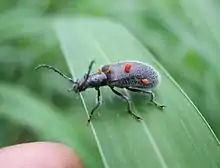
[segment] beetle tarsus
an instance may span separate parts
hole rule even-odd
[[[134,118],[138,121],[142,120],[142,118],[130,110],[128,110],[128,113]]]
[[[167,106],[159,104],[155,99],[155,94],[151,91],[147,91],[139,89],[133,88],[127,88],[127,90],[135,92],[139,92],[143,93],[148,94],[151,96],[151,100],[150,100],[152,104],[156,106],[157,108],[161,109],[161,110],[165,108]]]
[[[150,101],[158,108],[162,110],[167,106],[163,105],[162,105],[157,102],[154,100]]]
[[[100,89],[98,88],[96,88],[97,92],[97,102],[96,106],[92,109],[90,114],[89,117],[89,118],[87,122],[89,124],[91,121],[93,117],[95,110],[99,107],[101,103],[101,98],[100,100],[101,94]]]
[[[158,103],[155,99],[155,94],[151,91],[145,91],[150,94],[151,98],[151,103],[157,107],[158,108],[162,110],[163,108],[164,110],[165,105],[162,105]]]

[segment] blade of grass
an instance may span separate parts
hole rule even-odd
[[[144,95],[140,95],[132,94],[133,110],[144,118],[143,122],[138,123],[126,113],[126,104],[107,89],[103,88],[103,104],[99,111],[100,116],[94,119],[92,127],[105,167],[145,167],[149,165],[153,167],[219,167],[220,163],[219,159],[220,153],[217,139],[199,112],[180,88],[160,65],[140,43],[122,26],[105,20],[86,19],[70,20],[56,21],[54,28],[61,45],[64,55],[74,78],[82,77],[87,70],[89,62],[93,59],[96,59],[96,64],[93,70],[97,69],[100,65],[121,60],[132,59],[150,63],[158,69],[162,77],[162,82],[156,91],[158,101],[165,103],[167,107],[163,113],[155,108],[147,104]],[[96,96],[94,90],[89,90],[83,94],[82,98],[86,112],[94,106]]]
[[[89,165],[93,167],[98,167],[102,166],[102,162],[99,161],[100,157],[96,146],[91,145],[94,140],[90,133],[87,127],[84,123],[79,123],[78,120],[82,116],[76,112],[78,111],[81,112],[84,108],[79,106],[74,108],[75,114],[78,118],[67,117],[58,110],[51,106],[50,104],[43,102],[37,98],[26,89],[22,87],[17,87],[16,85],[12,85],[5,83],[1,83],[0,86],[0,116],[8,119],[14,123],[25,126],[32,131],[38,136],[40,140],[47,141],[54,141],[63,143],[69,146],[74,148],[84,161],[85,165]]]

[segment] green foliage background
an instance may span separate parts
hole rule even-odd
[[[219,105],[220,99],[220,70],[219,66],[220,40],[220,25],[218,20],[220,5],[218,1],[202,0],[196,0],[192,1],[186,0],[160,0],[156,1],[152,0],[147,1],[141,0],[114,0],[110,1],[102,0],[81,0],[64,1],[56,0],[52,1],[46,0],[32,0],[6,1],[0,1],[0,147],[19,143],[40,140],[47,140],[63,142],[69,145],[76,146],[81,146],[79,151],[83,157],[87,159],[86,164],[101,167],[103,166],[97,147],[92,145],[81,145],[91,143],[94,139],[92,132],[85,126],[86,118],[86,114],[82,107],[78,106],[81,102],[80,97],[72,93],[68,93],[67,90],[70,86],[67,82],[55,74],[42,71],[35,72],[34,67],[40,63],[47,63],[57,67],[67,74],[71,75],[68,65],[78,64],[79,59],[83,60],[83,56],[79,55],[73,64],[68,60],[60,46],[60,42],[51,29],[52,22],[66,18],[91,17],[102,18],[107,18],[123,25],[145,48],[149,50],[154,57],[171,75],[188,95],[201,112],[219,139],[220,135],[220,109]],[[175,89],[170,89],[167,98],[175,96]],[[84,70],[88,64],[88,61],[83,64]],[[79,72],[76,77],[80,77],[84,72]],[[98,160],[94,165],[93,157]],[[102,120],[102,113],[97,120]],[[117,57],[126,59],[125,55]],[[82,44],[84,39],[78,39]],[[183,100],[179,97],[174,98],[178,100]],[[76,127],[74,131],[69,128]],[[99,59],[99,55],[95,58]]]

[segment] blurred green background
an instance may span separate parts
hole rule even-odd
[[[66,119],[73,115],[74,111],[74,101],[80,101],[78,96],[67,92],[69,85],[66,81],[54,74],[43,71],[34,72],[34,67],[40,63],[46,63],[54,65],[70,76],[70,73],[54,33],[50,29],[50,21],[58,18],[83,16],[109,18],[123,24],[152,54],[165,68],[178,83],[192,100],[204,116],[216,134],[219,139],[220,135],[220,65],[219,67],[220,59],[219,55],[220,51],[220,26],[219,17],[220,5],[219,1],[209,0],[147,0],[113,0],[109,1],[103,0],[52,0],[2,0],[0,3],[0,107],[1,111],[0,116],[0,147],[14,144],[39,140],[49,140],[70,142],[73,135],[69,135],[68,139],[62,139],[63,134],[71,134],[71,131],[65,130],[69,125],[65,125]],[[31,116],[18,116],[19,110],[26,110],[36,114],[30,121]],[[70,120],[79,123],[79,130],[85,125],[85,121],[77,121],[77,115],[86,115],[84,114],[75,114]],[[45,114],[39,110],[43,109],[46,110],[48,107],[51,112]],[[4,100],[1,94],[8,94],[8,99]],[[20,104],[14,100],[19,95]],[[1,108],[1,104],[9,108]],[[57,116],[53,113],[57,110]]]

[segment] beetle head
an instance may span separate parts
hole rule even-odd
[[[85,74],[83,79],[74,81],[73,83],[73,87],[69,90],[72,90],[77,93],[84,91],[88,88],[93,88],[97,87],[102,86],[105,81],[107,78],[105,74],[106,73],[94,73],[90,75],[92,67],[92,65],[93,65],[95,61],[94,60],[90,62],[90,64],[88,68],[88,72]]]
[[[43,64],[40,65],[36,67],[36,70],[43,67],[46,68],[50,69],[62,76],[73,84],[72,88],[69,89],[69,91],[73,91],[72,90],[77,93],[84,91],[88,88],[98,87],[103,85],[105,81],[105,79],[107,79],[106,75],[103,73],[95,73],[90,75],[92,67],[95,61],[93,61],[95,60],[91,61],[89,66],[88,68],[88,72],[85,74],[83,79],[74,81],[73,79],[68,77],[61,72],[57,69],[49,65]]]

